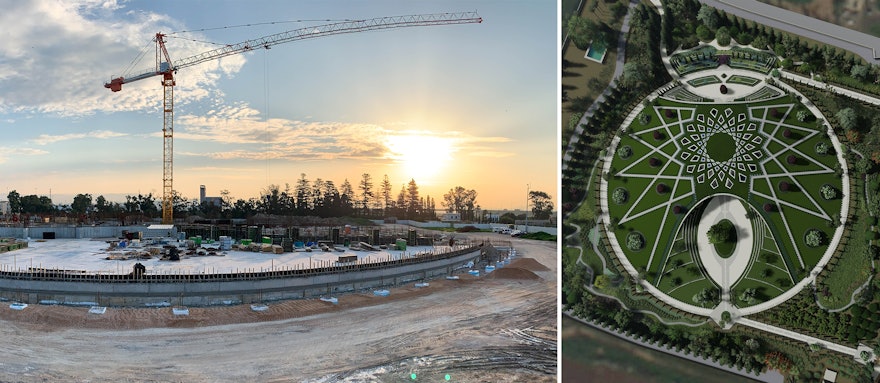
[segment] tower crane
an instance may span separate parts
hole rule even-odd
[[[162,200],[163,224],[173,224],[173,131],[175,74],[181,69],[209,61],[258,49],[268,49],[272,46],[284,43],[333,35],[396,28],[455,24],[482,23],[482,18],[475,12],[460,12],[454,13],[423,14],[387,17],[340,22],[291,30],[221,47],[178,60],[172,61],[165,44],[167,35],[160,32],[155,34],[156,54],[155,66],[144,72],[128,77],[115,77],[103,85],[114,93],[123,89],[121,85],[156,76],[162,76],[160,81],[164,91],[163,106],[163,193]]]

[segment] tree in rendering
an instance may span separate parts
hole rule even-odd
[[[864,65],[853,65],[850,71],[850,76],[857,80],[864,81],[867,76],[869,71],[869,67]]]
[[[714,244],[718,244],[727,242],[734,238],[733,231],[735,228],[731,222],[726,219],[711,226],[707,234],[709,243]]]
[[[714,7],[703,4],[697,14],[697,20],[701,21],[708,29],[714,30],[718,28],[720,22],[720,18]]]
[[[830,149],[829,145],[823,141],[816,144],[815,149],[816,153],[822,155],[828,154],[828,153]]]
[[[631,62],[624,63],[622,75],[620,82],[625,88],[635,89],[643,85],[648,78],[649,73],[645,69],[643,65],[637,62]]]
[[[717,41],[720,46],[728,46],[731,41],[731,35],[729,29],[726,27],[721,27],[717,29],[715,36]]]
[[[820,192],[824,199],[829,200],[837,198],[837,190],[832,186],[828,184],[823,184],[820,189]]]
[[[568,34],[578,49],[585,50],[589,48],[591,41],[599,45],[606,46],[610,38],[610,34],[605,25],[594,21],[588,18],[576,15],[572,15],[569,19],[567,25],[567,30]]]
[[[739,299],[742,301],[746,302],[750,305],[755,305],[758,301],[757,290],[754,288],[747,288],[740,294]]]
[[[855,111],[851,108],[845,108],[838,111],[835,115],[839,125],[842,129],[848,131],[854,129],[856,126],[858,117]]]
[[[622,204],[626,202],[628,198],[628,193],[626,189],[620,187],[615,189],[612,193],[612,201],[616,204]]]
[[[698,292],[692,297],[692,301],[702,306],[713,303],[717,300],[718,296],[717,290],[713,288],[705,288]]]
[[[644,238],[638,233],[628,233],[626,240],[626,244],[627,248],[634,251],[639,250],[644,246]]]
[[[808,246],[813,247],[817,247],[821,245],[823,240],[823,235],[820,231],[815,229],[811,229],[805,237],[805,242]]]

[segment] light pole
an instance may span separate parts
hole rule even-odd
[[[531,185],[527,184],[527,197],[526,201],[525,218],[525,228],[524,232],[528,234],[528,210],[529,200],[530,186]]]

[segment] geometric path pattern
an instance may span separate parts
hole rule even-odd
[[[729,193],[748,200],[752,197],[759,197],[777,206],[783,223],[779,233],[792,245],[797,264],[804,269],[811,265],[803,259],[799,245],[803,233],[793,231],[788,223],[787,212],[795,216],[806,214],[830,221],[835,211],[827,211],[811,193],[800,193],[806,198],[794,202],[777,191],[778,182],[785,181],[797,190],[811,190],[819,186],[802,184],[801,177],[836,172],[832,168],[813,158],[816,153],[806,152],[801,144],[819,135],[826,136],[823,131],[785,122],[799,104],[788,95],[767,102],[712,105],[686,104],[676,101],[676,106],[654,106],[652,111],[644,110],[660,121],[659,125],[636,131],[629,129],[628,137],[648,150],[637,154],[624,166],[619,166],[613,175],[617,178],[651,179],[644,190],[631,190],[629,206],[619,219],[620,225],[660,210],[668,214],[672,207],[687,201],[698,200],[717,193]],[[659,242],[677,229],[666,225],[665,220],[651,227],[639,226],[639,231],[656,230],[654,243],[647,244],[650,252],[647,264],[652,265],[654,258],[663,248]],[[734,145],[730,158],[717,158],[707,151],[708,142],[715,135],[729,135]],[[658,198],[653,189],[659,178],[668,182],[671,189],[660,203],[640,203],[643,198]],[[788,155],[796,156],[804,164],[794,167],[785,163]],[[643,164],[653,158],[659,159],[660,165],[649,167]],[[783,140],[782,132],[787,128],[791,134]],[[630,127],[638,129],[639,123],[635,120]]]

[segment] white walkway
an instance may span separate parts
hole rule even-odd
[[[740,279],[750,263],[753,247],[753,234],[751,228],[751,223],[746,216],[747,212],[745,208],[738,198],[728,195],[719,195],[710,199],[698,224],[697,245],[700,259],[709,276],[722,288],[722,301],[729,301],[730,287]],[[723,258],[717,254],[714,245],[710,243],[706,234],[710,229],[710,227],[723,219],[729,220],[734,224],[737,234],[737,243],[733,253],[729,258]]]

